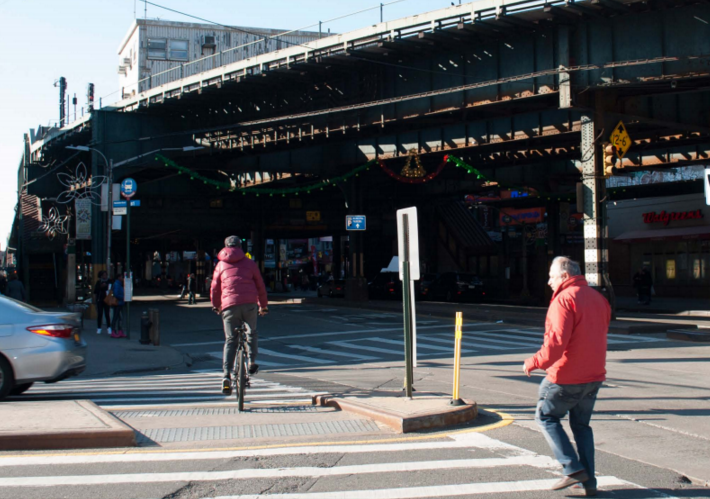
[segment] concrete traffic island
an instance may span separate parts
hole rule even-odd
[[[419,392],[411,399],[405,397],[404,393],[385,396],[355,397],[345,396],[318,395],[313,397],[313,404],[319,406],[330,407],[364,416],[389,426],[399,433],[407,433],[419,430],[441,428],[465,423],[476,419],[478,412],[477,404],[472,401],[464,401],[463,405],[454,406],[449,404],[452,396],[435,393],[425,393]]]
[[[0,403],[0,450],[38,450],[92,448],[131,447],[136,445],[135,433],[133,429],[88,400],[69,401],[9,402]]]

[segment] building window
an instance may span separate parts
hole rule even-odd
[[[148,59],[167,59],[167,40],[163,39],[148,39]]]
[[[666,262],[666,279],[671,280],[675,279],[676,277],[676,263],[675,259],[667,259]]]
[[[170,40],[170,60],[177,60],[188,61],[188,40]]]

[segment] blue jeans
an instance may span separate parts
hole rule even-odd
[[[590,479],[584,483],[585,488],[596,488],[597,482],[595,477],[594,456],[594,439],[592,429],[589,425],[598,392],[602,382],[593,382],[582,384],[570,384],[560,385],[550,382],[546,377],[540,385],[535,420],[540,427],[557,460],[562,464],[564,475],[570,475],[585,469]],[[570,418],[570,424],[579,453],[578,457],[560,421],[569,412]]]

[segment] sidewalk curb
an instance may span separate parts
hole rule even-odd
[[[411,416],[407,416],[375,407],[362,402],[326,395],[318,395],[313,397],[313,405],[324,407],[331,407],[344,411],[364,416],[389,426],[399,433],[408,433],[423,429],[442,428],[460,424],[474,420],[478,415],[478,408],[476,402],[468,402],[462,406],[452,406],[448,410],[436,412],[420,413]]]
[[[88,399],[74,401],[81,411],[89,413],[103,424],[104,428],[76,428],[58,429],[54,431],[36,431],[19,429],[0,433],[0,450],[46,450],[92,448],[109,448],[132,447],[136,446],[135,432],[132,428]],[[51,402],[47,402],[47,406],[51,415]]]
[[[675,330],[671,330],[666,333],[666,337],[669,339],[694,342],[710,343],[710,333],[695,331]],[[682,329],[693,329],[691,328],[684,328]]]

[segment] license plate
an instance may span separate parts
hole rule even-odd
[[[469,285],[468,288],[470,289],[474,289],[477,287],[474,285]]]

